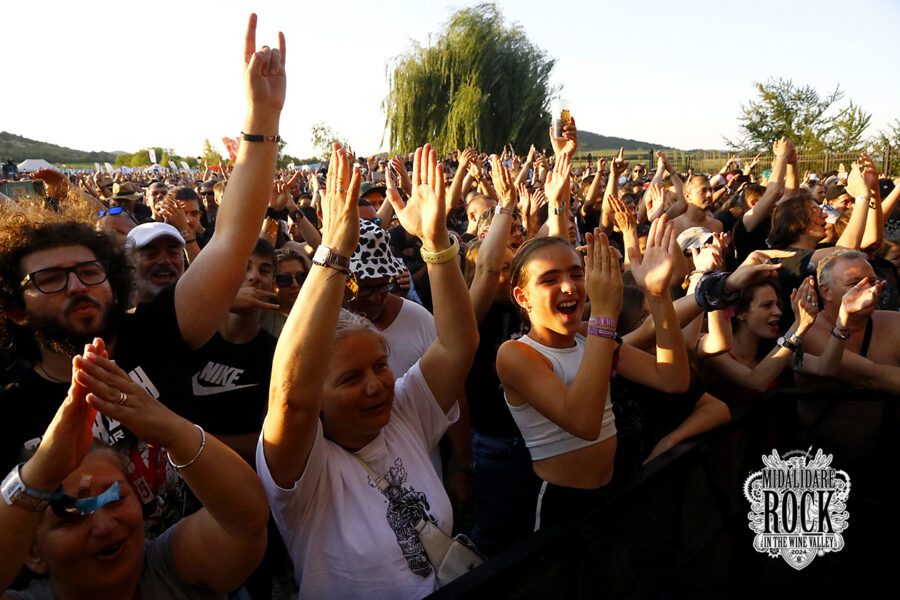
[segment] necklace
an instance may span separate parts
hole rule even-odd
[[[47,372],[44,368],[42,364],[38,364],[34,366],[42,374],[44,378],[57,383],[70,383],[69,381],[61,379],[54,377]]]

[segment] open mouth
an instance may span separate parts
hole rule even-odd
[[[95,553],[94,557],[104,560],[110,560],[118,557],[124,547],[124,540],[105,546]]]
[[[557,309],[564,314],[569,315],[573,315],[577,310],[578,302],[574,300],[561,302],[557,305]]]
[[[368,413],[377,412],[383,409],[387,405],[387,401],[383,401],[371,406],[362,409],[362,412]]]

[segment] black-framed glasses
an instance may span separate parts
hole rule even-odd
[[[98,218],[102,218],[107,215],[114,216],[126,212],[124,207],[119,206],[115,206],[108,209],[104,209],[98,212]]]
[[[26,275],[19,284],[22,289],[32,282],[39,292],[46,294],[57,293],[67,288],[70,273],[74,273],[81,283],[87,286],[95,286],[101,284],[107,280],[107,274],[106,265],[101,261],[96,260],[82,262],[70,267],[52,267],[32,272]]]
[[[276,274],[274,277],[274,281],[279,288],[289,288],[294,280],[301,288],[307,277],[307,272],[299,272],[293,275],[288,273]]]

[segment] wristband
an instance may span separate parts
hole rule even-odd
[[[552,209],[552,213],[557,216],[560,215],[564,214],[566,207],[563,205],[559,206]]]
[[[32,488],[27,485],[21,477],[21,469],[24,463],[20,463],[5,477],[0,485],[0,493],[7,505],[11,506],[15,505],[28,510],[38,512],[44,510],[54,498],[58,497],[62,490],[62,486],[55,492],[49,492]]]
[[[452,260],[459,254],[459,245],[457,240],[454,237],[450,247],[442,251],[436,252],[427,251],[423,246],[420,250],[420,254],[424,262],[431,264],[442,264]]]
[[[280,135],[269,136],[258,134],[248,134],[241,131],[241,140],[251,142],[272,142],[277,143],[281,141]]]
[[[780,347],[788,350],[794,353],[802,353],[802,348],[791,340],[784,336],[777,338],[776,344]]]
[[[785,339],[800,349],[802,346],[802,339],[793,332],[789,331],[785,333]]]
[[[840,328],[836,326],[831,330],[831,335],[836,338],[843,340],[847,340],[850,336],[850,332],[849,328]]]
[[[516,209],[506,209],[502,208],[502,206],[498,204],[495,209],[495,215],[505,214],[514,217],[516,213]]]
[[[868,205],[870,209],[877,209],[878,206],[876,201],[874,197],[870,197],[868,201]]]
[[[590,326],[595,326],[609,330],[614,331],[617,329],[617,318],[615,317],[599,316],[595,317],[590,317],[588,322]]]
[[[615,341],[616,343],[620,343],[620,339],[617,332],[604,329],[595,325],[589,324],[587,330],[588,335],[592,335]]]

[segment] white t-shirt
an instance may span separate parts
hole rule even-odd
[[[433,316],[423,306],[402,298],[403,303],[400,311],[392,323],[382,332],[386,339],[390,350],[388,360],[389,367],[396,378],[402,377],[412,365],[418,361],[436,338],[436,330]]]
[[[291,489],[281,488],[273,481],[266,464],[261,438],[257,448],[257,469],[270,501],[272,513],[292,559],[301,598],[357,598],[369,600],[424,597],[436,590],[436,579],[413,527],[424,510],[447,534],[452,531],[452,509],[447,495],[429,460],[429,451],[458,417],[458,405],[445,415],[428,387],[419,367],[417,363],[395,385],[395,395],[390,422],[373,441],[356,453],[391,485],[390,491],[406,501],[403,505],[390,505],[386,496],[374,484],[365,468],[346,450],[324,438],[321,421],[305,472]]]

